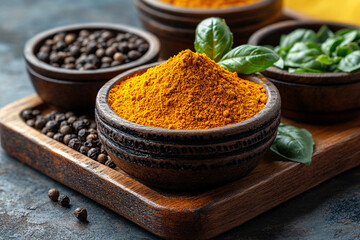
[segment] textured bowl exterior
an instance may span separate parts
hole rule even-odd
[[[98,126],[99,137],[105,148],[116,164],[126,172],[147,184],[161,188],[176,190],[190,190],[214,187],[237,179],[247,174],[256,166],[275,138],[280,119],[280,99],[276,88],[268,81],[263,81],[268,97],[268,102],[262,111],[253,117],[243,122],[223,127],[209,129],[191,130],[171,130],[163,128],[150,127],[130,122],[115,114],[111,109],[107,102],[108,93],[114,84],[136,73],[144,72],[149,66],[145,66],[120,75],[107,83],[102,87],[97,96],[95,116]],[[258,83],[263,82],[258,78],[253,76],[243,77]]]
[[[297,120],[312,123],[331,123],[344,121],[352,118],[358,115],[360,111],[360,71],[352,73],[293,73],[274,67],[270,67],[266,71],[262,72],[278,89],[282,98],[282,115]],[[287,21],[285,22],[277,23],[264,28],[253,34],[249,40],[249,44],[256,45],[278,45],[282,34],[286,34],[298,28],[304,28],[318,30],[322,25],[326,25],[335,31],[346,27],[359,28],[359,26],[341,23],[318,21]]]
[[[97,81],[75,81],[54,79],[47,77],[43,76],[36,72],[28,66],[27,71],[33,86],[37,93],[45,103],[56,107],[66,111],[72,111],[88,113],[93,114],[95,103],[97,93],[102,86],[107,82],[107,80]]]

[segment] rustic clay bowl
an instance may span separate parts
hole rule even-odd
[[[258,163],[274,140],[280,120],[280,98],[276,87],[269,81],[262,81],[258,76],[243,76],[244,78],[257,83],[263,83],[267,93],[268,101],[264,109],[248,120],[228,126],[201,130],[172,130],[163,128],[151,127],[138,124],[125,120],[112,111],[107,101],[109,90],[117,83],[137,74],[141,74],[156,63],[131,70],[112,79],[101,88],[97,96],[96,103],[95,118],[98,125],[98,132],[100,140],[115,163],[124,171],[143,182],[156,187],[175,190],[190,190],[213,187],[233,181],[249,173]]]
[[[82,111],[93,111],[95,104],[95,100],[97,92],[103,84],[115,76],[130,69],[156,61],[158,57],[160,49],[160,42],[154,35],[145,31],[124,25],[105,23],[90,23],[88,24],[78,24],[55,28],[40,33],[36,35],[27,42],[24,49],[24,55],[26,62],[28,72],[35,89],[44,102],[65,110]],[[54,67],[38,59],[35,54],[45,40],[60,32],[72,32],[76,33],[84,29],[93,31],[96,30],[110,30],[116,32],[127,32],[132,33],[146,40],[149,45],[149,50],[140,58],[135,61],[118,66],[104,69],[92,70],[86,70],[80,71]]]
[[[231,30],[234,34],[234,45],[246,43],[250,35],[257,30],[269,24],[276,22],[282,15],[282,0],[261,0],[252,4],[241,6],[225,8],[213,8],[207,9],[180,7],[154,0],[135,0],[134,2],[138,9],[139,16],[145,28],[159,37],[163,46],[167,48],[162,48],[160,53],[161,57],[165,59],[176,54],[180,51],[186,49],[193,49],[195,34],[195,28],[203,19],[211,17],[220,17],[225,19]]]
[[[278,89],[282,98],[282,112],[283,116],[300,121],[315,123],[331,123],[343,121],[351,118],[359,114],[360,110],[360,72],[348,73],[292,73],[275,67],[271,67],[262,73],[273,82]],[[285,22],[277,23],[264,28],[253,34],[249,40],[249,44],[258,45],[278,45],[282,34],[286,34],[298,28],[305,28],[317,31],[322,25],[326,25],[334,31],[347,27],[360,28],[358,26],[341,23],[317,21],[287,21]]]

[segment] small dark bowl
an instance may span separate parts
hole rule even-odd
[[[86,24],[78,24],[55,28],[42,32],[36,35],[27,42],[24,49],[24,55],[26,62],[28,72],[35,89],[39,95],[46,103],[65,110],[80,111],[93,111],[95,104],[96,95],[101,86],[109,80],[119,74],[133,68],[156,61],[160,51],[160,42],[154,35],[145,31],[128,26],[116,24],[104,23],[90,23]],[[52,66],[38,59],[35,55],[45,40],[60,32],[76,33],[83,29],[92,31],[99,30],[108,30],[116,32],[127,32],[132,33],[144,39],[149,45],[148,51],[141,57],[134,61],[114,67],[104,69],[90,70],[78,70],[66,69]]]
[[[172,130],[141,125],[126,120],[117,115],[110,107],[107,102],[109,90],[118,82],[126,79],[136,74],[140,74],[159,63],[156,63],[131,70],[112,79],[102,87],[97,95],[95,117],[98,127],[99,138],[114,162],[123,170],[146,184],[165,189],[180,190],[190,190],[215,187],[235,180],[248,174],[258,163],[274,140],[280,120],[280,98],[276,87],[269,81],[262,81],[258,76],[241,76],[256,83],[263,83],[268,97],[268,101],[263,110],[248,120],[227,126],[209,129],[193,130]]]
[[[176,54],[180,51],[186,49],[193,49],[196,27],[203,19],[211,17],[219,17],[225,19],[231,30],[234,34],[234,46],[246,43],[251,34],[262,27],[275,22],[282,16],[282,0],[261,0],[257,2],[241,6],[237,6],[224,8],[195,8],[181,7],[169,4],[156,0],[134,0],[138,10],[139,17],[145,28],[159,37],[162,45],[167,47],[161,49],[161,57],[165,59]]]
[[[300,121],[319,124],[341,122],[352,118],[360,114],[360,71],[352,73],[292,73],[275,67],[271,67],[261,73],[273,82],[278,89],[282,98],[282,112],[283,116]],[[287,21],[268,26],[254,33],[249,40],[249,44],[256,45],[278,45],[282,34],[286,34],[298,28],[305,28],[317,31],[322,25],[326,25],[334,31],[344,28],[352,27],[353,28],[360,28],[359,26],[333,22],[315,21]]]

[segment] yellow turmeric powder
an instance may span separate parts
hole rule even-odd
[[[253,3],[258,1],[260,0],[160,0],[160,1],[171,4],[177,6],[183,7],[202,8],[223,8],[236,6],[240,6]]]
[[[186,49],[164,63],[149,69],[143,74],[129,78],[113,86],[108,95],[108,102],[114,112],[123,118],[139,124],[156,127],[179,129],[203,129],[219,127],[243,121],[257,114],[265,105],[267,101],[266,91],[263,86],[238,77],[237,73],[229,72],[209,58],[204,54],[195,53]]]

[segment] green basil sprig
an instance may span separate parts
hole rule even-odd
[[[348,28],[342,29],[334,33],[326,26],[322,26],[317,33],[309,29],[297,29],[290,33],[282,36],[279,45],[273,48],[281,57],[283,59],[284,65],[283,66],[275,64],[275,66],[289,71],[290,72],[311,72],[315,73],[334,72],[352,72],[360,70],[360,45],[360,30],[358,29]]]
[[[270,148],[270,150],[286,159],[296,162],[303,163],[303,164],[310,165],[312,157],[313,152],[313,148],[315,143],[312,136],[310,132],[305,129],[300,129],[288,124],[280,123],[278,130],[277,135],[274,142]]]
[[[200,53],[204,53],[210,58],[217,62],[223,57],[223,55],[231,49],[233,44],[233,35],[228,26],[226,25],[225,20],[218,18],[209,18],[204,20],[198,25],[196,29],[195,42],[195,50]]]
[[[246,45],[242,45],[232,49],[233,41],[233,35],[223,19],[214,17],[212,18],[208,18],[202,21],[196,28],[195,43],[195,50],[200,53],[205,53],[210,58],[229,71],[236,72],[240,74],[251,74],[262,71],[276,63],[281,66],[282,62],[278,62],[280,60],[280,56],[274,51],[268,48],[258,46]]]

